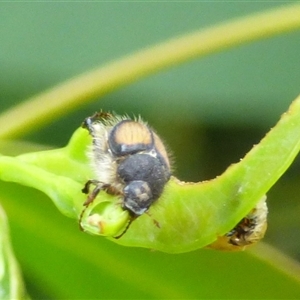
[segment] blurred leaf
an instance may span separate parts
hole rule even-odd
[[[48,123],[74,109],[92,101],[96,97],[102,97],[108,93],[116,90],[120,87],[141,79],[146,76],[196,58],[201,57],[247,43],[298,29],[300,28],[300,7],[299,3],[244,17],[181,36],[137,52],[71,79],[55,87],[25,101],[21,104],[5,112],[0,115],[0,138],[14,138],[34,130],[40,126]],[[175,116],[181,115],[177,109]],[[187,102],[183,101],[184,105],[187,106]],[[160,106],[164,103],[159,101]],[[167,110],[169,113],[170,105]]]
[[[19,268],[19,266],[16,260],[11,246],[9,233],[7,221],[6,216],[1,206],[0,209],[0,299],[13,299],[17,300],[28,299],[25,289],[23,281]]]

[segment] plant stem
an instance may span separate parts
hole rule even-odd
[[[0,138],[15,138],[41,127],[72,110],[89,102],[121,87],[158,71],[187,61],[197,57],[201,57],[239,45],[264,38],[273,36],[300,28],[300,4],[293,4],[287,6],[241,18],[223,24],[200,30],[143,50],[71,79],[14,107],[0,115]]]

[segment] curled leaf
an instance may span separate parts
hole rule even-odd
[[[81,128],[75,132],[70,142],[65,148],[54,150],[26,154],[13,158],[1,156],[0,161],[1,170],[0,175],[1,180],[16,182],[36,188],[44,192],[50,197],[61,212],[70,217],[78,219],[82,216],[82,227],[88,232],[109,237],[113,241],[122,245],[149,248],[171,253],[177,253],[190,251],[210,245],[233,229],[259,202],[290,165],[300,149],[300,97],[298,97],[276,125],[259,144],[254,147],[240,162],[231,166],[220,176],[212,180],[198,183],[186,183],[172,177],[166,186],[163,195],[151,207],[148,214],[143,215],[135,220],[127,232],[119,239],[114,238],[126,227],[129,221],[129,214],[121,208],[121,199],[101,191],[95,201],[83,212],[86,197],[81,191],[86,181],[94,177],[91,165],[86,155],[86,150],[92,143],[87,131]]]

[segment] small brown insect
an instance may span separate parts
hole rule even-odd
[[[267,216],[268,210],[266,202],[266,196],[264,196],[259,202],[254,209],[251,210],[248,215],[241,220],[233,229],[224,236],[218,238],[217,241],[207,247],[222,250],[240,250],[247,246],[251,245],[257,242],[263,238],[267,227]]]

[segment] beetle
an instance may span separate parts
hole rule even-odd
[[[88,154],[91,160],[96,177],[87,181],[82,191],[88,195],[87,199],[84,203],[85,208],[96,199],[99,192],[103,190],[111,194],[120,196],[122,200],[122,207],[129,212],[130,220],[126,228],[117,238],[119,238],[125,234],[133,220],[145,213],[150,207],[161,195],[167,182],[169,181],[171,174],[170,160],[166,148],[158,135],[140,118],[132,119],[127,116],[118,116],[104,112],[98,112],[84,120],[82,127],[88,130],[92,138],[92,146]],[[90,192],[90,185],[95,185],[94,189]],[[83,211],[80,218],[80,223],[83,213]]]

